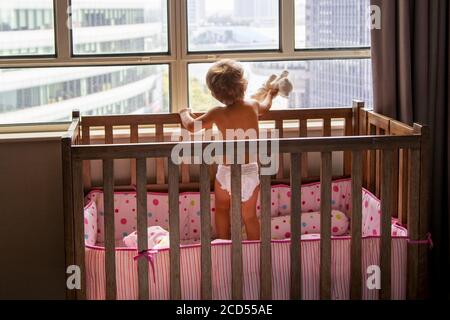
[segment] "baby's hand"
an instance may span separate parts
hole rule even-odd
[[[272,97],[276,97],[277,96],[279,92],[279,88],[272,88],[269,92],[269,93]]]
[[[191,109],[189,108],[184,108],[185,109],[181,109],[179,112],[180,115],[184,113],[184,112],[188,112],[190,114],[191,113]]]

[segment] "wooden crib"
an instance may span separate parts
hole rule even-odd
[[[289,183],[295,195],[291,197],[291,242],[300,242],[300,214],[293,214],[301,210],[300,186],[305,182],[320,181],[321,192],[320,293],[321,299],[330,299],[331,271],[331,185],[333,178],[352,177],[351,262],[351,299],[361,299],[362,282],[361,277],[361,237],[362,187],[366,188],[382,200],[380,267],[382,286],[380,293],[382,299],[390,299],[391,261],[391,217],[397,217],[400,223],[407,225],[410,239],[414,241],[424,240],[427,234],[428,180],[426,175],[429,155],[428,128],[417,124],[412,127],[365,109],[364,103],[355,101],[352,107],[327,109],[295,109],[269,112],[261,120],[261,125],[279,129],[280,167],[275,176],[261,176],[261,244],[260,299],[272,299],[271,267],[270,202],[270,185],[277,183]],[[64,173],[66,252],[66,265],[77,265],[81,268],[82,282],[81,289],[66,292],[70,299],[86,299],[86,293],[83,206],[85,193],[94,187],[104,191],[106,298],[116,299],[114,224],[114,190],[137,190],[137,212],[138,252],[147,251],[147,197],[147,191],[164,191],[169,193],[170,257],[170,299],[180,299],[180,261],[179,206],[178,197],[180,190],[196,190],[201,192],[201,299],[211,299],[211,255],[210,204],[209,197],[216,168],[205,164],[177,166],[170,161],[171,152],[177,142],[170,142],[169,133],[181,125],[178,114],[107,116],[81,116],[74,111],[72,124],[63,140],[62,152]],[[240,165],[231,165],[232,195],[231,212],[232,256],[232,299],[242,299],[242,246],[240,192]],[[423,298],[426,291],[427,246],[408,245],[407,296],[411,299]],[[291,278],[290,299],[301,299],[301,259],[291,259]],[[148,261],[140,258],[138,265],[139,299],[148,299]],[[118,178],[113,170],[119,159],[126,159],[125,166],[129,168],[129,176]],[[300,256],[301,246],[290,246],[291,258]],[[103,170],[102,178],[95,179],[92,168],[96,165]],[[313,168],[311,159],[315,155],[321,159],[318,171]],[[190,146],[204,148],[209,142],[191,142]],[[341,160],[338,168],[332,166],[332,155]],[[234,143],[235,150],[239,143]]]

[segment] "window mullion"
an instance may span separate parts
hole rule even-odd
[[[293,56],[295,51],[295,0],[281,0],[280,3],[280,38],[282,55],[289,56]]]
[[[172,93],[172,112],[177,112],[181,109],[188,106],[188,84],[187,63],[186,59],[187,47],[186,39],[187,35],[187,5],[185,0],[172,0],[172,6],[175,10],[175,19],[171,23],[174,32],[173,36],[175,40],[173,49],[176,59],[171,68],[172,75],[171,79]]]
[[[71,33],[69,29],[70,21],[71,17],[70,14],[70,0],[54,0],[55,23],[55,27],[56,57],[57,62],[63,62],[70,61],[71,57]]]

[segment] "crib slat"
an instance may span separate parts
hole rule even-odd
[[[381,173],[383,169],[382,166],[382,159],[381,150],[376,150],[375,153],[375,165],[376,163],[375,170],[375,195],[380,198],[381,192],[381,185],[382,173]],[[376,129],[376,135],[381,135],[381,130],[378,126]]]
[[[92,186],[91,171],[91,161],[87,160],[86,160],[84,161],[83,162],[83,183],[85,190],[89,190]],[[85,145],[89,145],[90,143],[90,127],[88,126],[83,125],[82,128],[82,144]]]
[[[260,175],[260,194],[261,216],[261,235],[260,258],[260,300],[272,300],[272,263],[271,240],[271,175]]]
[[[344,176],[347,176],[351,174],[351,169],[352,153],[348,151],[344,152],[344,165],[343,172]],[[348,117],[346,118],[345,119],[345,136],[352,136],[353,134],[353,119],[352,117]]]
[[[205,164],[200,164],[200,196],[201,218],[201,294],[202,300],[212,300],[212,295],[211,250],[211,195],[209,172],[209,167]]]
[[[305,152],[301,154],[301,177],[303,178],[307,178],[308,176],[308,153]],[[299,122],[300,128],[299,133],[300,131],[300,137],[307,137],[308,135],[307,120],[302,118]]]
[[[367,111],[364,110],[364,103],[359,109],[359,132],[357,132],[357,135],[367,135],[368,133],[367,116]],[[364,150],[363,155],[363,185],[366,189],[370,190],[368,176],[369,178],[369,152]]]
[[[361,244],[361,240],[362,232],[361,234],[362,222],[362,172],[362,151],[352,151],[352,170],[351,174],[352,182],[352,194],[351,235],[351,300],[360,300],[362,297],[362,277]]]
[[[148,250],[147,218],[147,194],[146,190],[147,174],[146,158],[141,158],[136,160],[136,164],[137,168],[136,172],[137,180],[137,223],[138,245],[138,252],[144,252]],[[146,258],[143,257],[138,260],[138,272],[139,294],[139,300],[149,300],[148,267],[148,262]]]
[[[284,175],[284,155],[285,154],[281,153],[279,155],[279,169],[277,175],[277,179],[283,179]],[[279,137],[280,139],[283,138],[283,120],[276,120],[275,125],[275,129],[279,130],[278,131]]]
[[[165,163],[164,158],[157,158],[156,161],[156,183],[160,185],[165,184]],[[163,142],[164,140],[164,128],[163,124],[157,124],[155,127],[155,137],[156,142]]]
[[[108,125],[106,126],[105,127],[105,144],[113,144],[113,127]]]
[[[419,234],[420,222],[419,218],[420,208],[420,198],[416,195],[420,194],[420,151],[414,149],[410,151],[409,173],[408,194],[408,211],[407,224],[408,234],[411,240],[413,241],[424,240],[419,238]],[[419,245],[409,244],[407,250],[407,259],[408,263],[407,278],[407,299],[418,299],[417,293],[419,289],[418,277],[419,273]]]
[[[376,154],[376,150],[370,150],[371,151],[368,151],[367,178],[367,182],[369,191],[373,192],[379,199],[380,195],[376,193],[376,159],[377,161]],[[369,124],[369,128],[368,130],[370,135],[375,135],[376,133],[376,129],[373,125]]]
[[[393,193],[394,197],[392,197],[393,204],[393,209],[392,213],[394,218],[400,218],[399,215],[398,205],[400,200],[399,193],[399,149],[395,149],[393,152],[393,167],[392,171],[394,184],[393,185]]]
[[[322,155],[320,178],[321,186],[321,200],[320,204],[321,212],[321,229],[320,227],[321,235],[321,240],[320,247],[321,251],[320,258],[320,299],[327,300],[331,299],[331,194],[332,172],[332,152],[323,152]]]
[[[174,164],[169,157],[168,162],[168,176],[169,198],[169,218],[170,240],[170,296],[171,300],[181,300],[180,267],[180,248],[179,211],[179,167],[175,164]]]
[[[85,260],[84,217],[84,202],[83,179],[83,166],[84,162],[79,160],[73,160],[72,164],[73,190],[73,201],[74,219],[75,261],[76,265],[80,267],[80,275],[81,289],[76,291],[77,299],[82,300],[86,299],[86,283]]]
[[[243,283],[243,269],[242,246],[242,231],[241,208],[241,165],[237,164],[231,164],[231,218],[232,258],[232,300],[243,300],[243,294],[242,285]]]
[[[130,127],[130,143],[134,144],[139,142],[138,125],[134,124],[133,123]],[[136,160],[131,158],[130,163],[130,185],[136,185],[137,181],[136,176]]]
[[[181,166],[181,182],[184,183],[190,183],[190,172],[189,165],[182,163]]]
[[[112,159],[103,160],[103,177],[104,199],[104,215],[105,237],[105,263],[106,285],[106,300],[116,300],[116,276],[115,253],[115,237],[114,214],[114,163]]]
[[[326,137],[327,137],[331,136],[331,119],[329,118],[324,118],[323,121],[323,136]]]
[[[393,150],[387,150],[383,150],[381,157],[382,162],[381,195],[381,227],[380,232],[381,234],[380,249],[381,286],[380,297],[383,300],[389,300],[391,295],[391,221],[393,209],[393,186],[394,182],[393,171]]]
[[[300,154],[296,153],[291,153],[291,174],[290,178],[291,190],[291,195],[290,199],[291,203],[291,244],[290,248],[291,262],[291,272],[290,295],[291,300],[301,300],[301,294],[302,283],[301,272],[301,178],[300,173],[297,168],[300,168]]]
[[[408,159],[408,149],[400,149],[399,173],[399,218],[399,222],[406,225],[407,219],[408,195],[408,178],[409,174],[408,167],[409,160]]]

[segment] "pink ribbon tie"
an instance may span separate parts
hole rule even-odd
[[[152,268],[153,278],[154,283],[156,283],[155,271],[154,260],[154,254],[158,252],[159,251],[153,250],[146,250],[139,252],[137,256],[133,257],[135,261],[139,259],[140,258],[145,257],[148,261],[150,264]]]
[[[420,245],[429,245],[430,249],[434,248],[433,247],[433,243],[431,233],[427,233],[426,238],[425,240],[410,240],[409,238],[408,242],[409,244]]]

